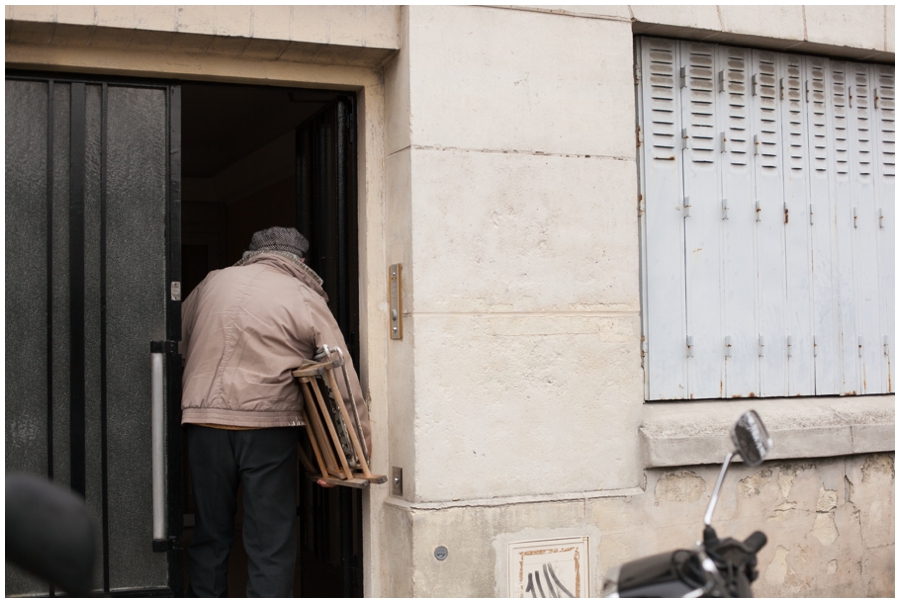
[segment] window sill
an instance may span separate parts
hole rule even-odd
[[[751,399],[691,402],[654,402],[644,404],[644,417],[640,432],[645,467],[650,468],[721,463],[728,452],[733,450],[730,438],[730,428],[744,410],[754,409],[759,413],[773,440],[773,447],[768,459],[799,459],[894,451],[894,394],[874,396],[803,398]]]

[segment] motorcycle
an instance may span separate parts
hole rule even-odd
[[[704,516],[704,528],[702,538],[692,549],[681,549],[630,561],[609,571],[603,583],[603,596],[610,598],[639,597],[752,597],[751,583],[758,577],[756,553],[768,542],[765,534],[757,530],[742,542],[731,538],[719,538],[710,524],[726,473],[734,455],[739,455],[748,466],[755,467],[761,464],[771,449],[772,442],[761,419],[755,411],[747,411],[732,427],[731,436],[735,449],[726,456]]]

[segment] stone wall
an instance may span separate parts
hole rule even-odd
[[[683,424],[656,423],[645,450],[636,436],[647,417],[640,360],[639,245],[637,223],[633,35],[640,31],[733,43],[756,44],[765,34],[765,46],[811,52],[827,44],[829,53],[871,60],[889,56],[884,6],[875,11],[782,9],[777,24],[759,8],[732,10],[728,7],[559,7],[531,10],[473,7],[410,7],[401,14],[401,48],[385,69],[387,224],[399,224],[388,260],[404,264],[405,341],[389,344],[391,380],[403,394],[391,399],[391,465],[403,468],[404,495],[387,499],[382,515],[388,533],[402,534],[403,541],[384,545],[384,595],[494,596],[506,594],[505,545],[513,540],[584,536],[592,538],[592,594],[599,594],[601,572],[629,558],[695,542],[717,470],[715,464],[644,470],[660,460],[660,450],[692,446],[691,430],[678,434]],[[893,395],[872,401],[871,413],[835,412],[825,400],[771,400],[765,404],[779,411],[780,443],[803,461],[786,460],[765,477],[767,495],[721,503],[722,532],[746,538],[755,528],[769,531],[773,541],[764,554],[760,594],[779,595],[857,592],[878,576],[893,575],[893,564],[881,544],[868,546],[844,524],[845,536],[826,546],[813,537],[819,492],[779,496],[778,478],[793,472],[829,491],[843,484],[844,460],[813,458],[867,451],[863,430],[878,432],[876,450],[892,450]],[[681,456],[714,463],[727,443],[727,426],[746,405],[708,402],[718,408],[715,443],[705,440]],[[847,32],[821,34],[821,19],[847,23]],[[874,489],[857,500],[862,507],[880,504]],[[433,555],[437,546],[446,546],[450,555],[442,562]],[[872,584],[871,593],[892,592],[892,584]],[[815,580],[833,561],[835,578]],[[730,478],[732,488],[749,475],[738,469]],[[701,426],[705,414],[681,408]],[[775,514],[788,501],[797,503],[796,511]],[[826,511],[818,533],[831,528]],[[845,519],[835,511],[836,530]],[[840,441],[842,453],[827,445]]]
[[[632,436],[640,423],[641,390],[637,216],[633,206],[637,191],[634,151],[634,103],[630,25],[624,21],[559,17],[536,12],[464,7],[409,7],[409,42],[398,52],[397,64],[409,63],[408,71],[386,70],[389,124],[386,152],[387,173],[407,174],[408,182],[391,178],[387,221],[410,225],[410,231],[389,261],[404,263],[408,339],[391,346],[393,354],[411,354],[414,361],[397,367],[397,379],[413,384],[413,399],[393,400],[395,406],[415,404],[411,422],[391,425],[392,439],[415,451],[391,459],[404,469],[404,498],[413,502],[631,487],[637,483],[640,468],[638,440]],[[609,459],[603,472],[594,471],[591,460],[599,456]]]
[[[587,493],[578,497],[507,501],[480,500],[438,505],[398,505],[391,500],[385,508],[386,521],[402,533],[405,545],[395,551],[398,570],[411,573],[411,581],[390,582],[385,595],[404,596],[490,597],[506,595],[506,544],[509,540],[584,535],[591,537],[591,595],[601,595],[602,575],[613,566],[641,556],[692,546],[702,535],[704,513],[718,475],[717,466],[692,466],[669,470],[651,470],[644,473],[645,486],[632,492]],[[728,473],[712,523],[718,534],[743,539],[758,529],[768,534],[768,544],[759,552],[759,577],[753,586],[756,597],[813,597],[894,596],[894,458],[892,453],[766,463],[754,469],[735,464]],[[445,546],[449,553],[445,561],[436,561],[433,552],[437,546]]]

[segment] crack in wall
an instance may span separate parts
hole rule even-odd
[[[819,495],[816,504],[816,515],[813,528],[810,534],[816,538],[823,546],[831,546],[840,536],[835,517],[838,504],[837,500],[837,490],[826,489],[823,483],[820,487]]]
[[[503,154],[518,155],[526,155],[544,157],[549,157],[597,159],[609,159],[619,161],[635,162],[635,157],[612,156],[601,154],[583,154],[550,152],[538,150],[518,149],[498,149],[476,148],[469,148],[438,145],[418,145],[414,144],[410,147],[416,150],[449,151],[472,153]]]

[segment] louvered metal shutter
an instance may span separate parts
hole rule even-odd
[[[892,391],[894,244],[894,75],[892,67],[684,41],[638,38],[642,271],[645,395],[649,400],[885,393]]]

